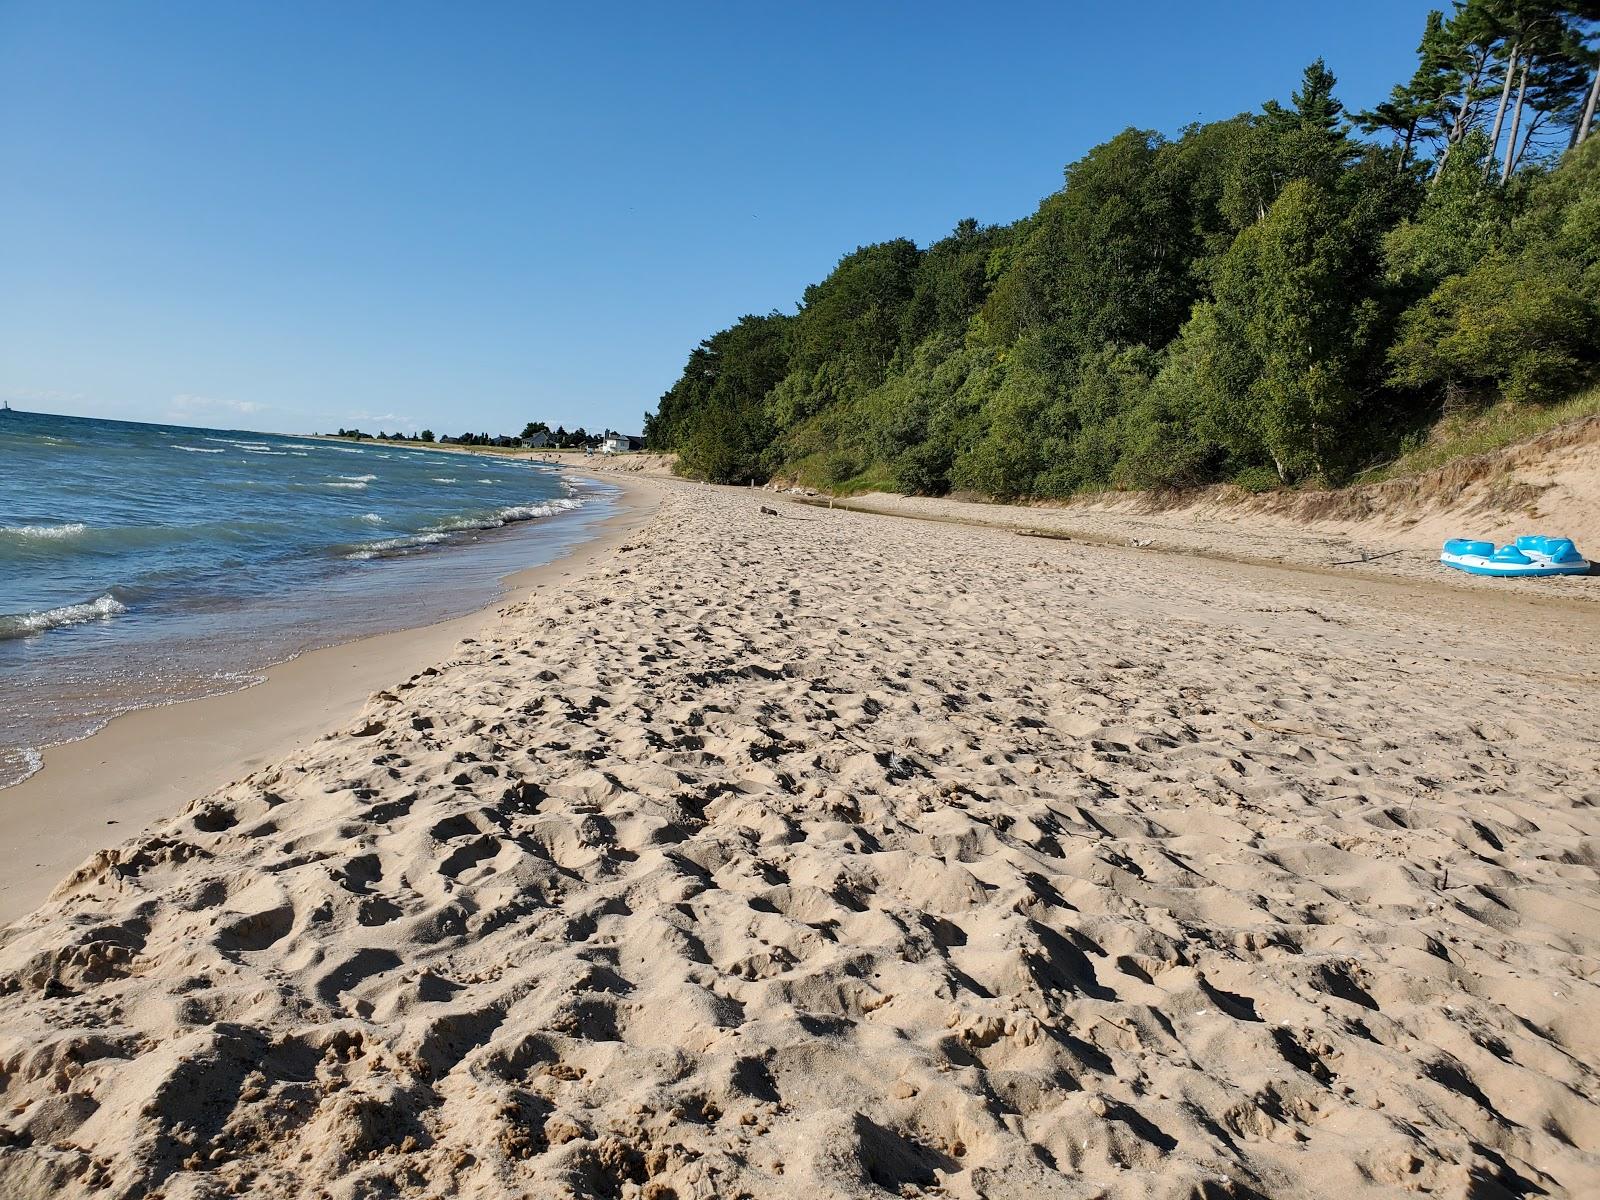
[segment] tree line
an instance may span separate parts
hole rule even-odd
[[[1253,488],[1308,482],[1339,483],[1418,439],[1443,412],[1489,403],[1548,404],[1593,380],[1600,357],[1600,137],[1592,136],[1600,87],[1600,1],[1467,0],[1426,18],[1413,75],[1368,111],[1346,112],[1325,62],[1310,64],[1288,101],[1167,136],[1131,127],[1065,168],[1064,187],[1015,224],[983,226],[969,219],[925,249],[904,238],[856,248],[804,294],[794,313],[752,314],[701,342],[644,426],[649,449],[678,452],[685,473],[726,483],[784,475],[828,486],[1053,498],[1100,487],[1182,487],[1229,479]]]
[[[503,446],[523,442],[537,442],[538,447],[583,449],[599,447],[607,437],[616,436],[609,427],[601,434],[590,434],[581,426],[571,431],[559,425],[553,430],[543,421],[527,422],[520,435],[491,435],[486,432],[468,432],[455,436],[444,435],[436,440],[443,444]],[[333,436],[360,441],[364,439],[404,442],[435,443],[435,433],[428,429],[408,435],[402,432],[369,434],[357,428],[341,428]]]
[[[520,435],[521,439],[530,440],[535,439],[536,435],[543,434],[545,439],[544,444],[552,448],[590,448],[598,446],[604,438],[613,435],[613,431],[608,428],[601,434],[590,434],[582,425],[570,431],[560,424],[553,429],[544,421],[534,421],[527,424]]]
[[[341,427],[332,436],[357,440],[369,439],[391,441],[407,441],[429,443],[435,442],[435,435],[430,429],[409,435],[398,431],[392,434],[380,431],[376,434],[369,434],[357,428],[348,429]]]

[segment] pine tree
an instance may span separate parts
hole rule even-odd
[[[1306,179],[1327,183],[1356,156],[1356,148],[1350,138],[1343,105],[1333,94],[1337,79],[1319,57],[1304,70],[1300,88],[1291,95],[1292,107],[1287,109],[1274,100],[1263,106],[1262,126],[1276,141],[1276,158],[1285,180]]]
[[[1582,99],[1584,46],[1579,23],[1593,6],[1586,0],[1578,4],[1556,0],[1500,0],[1493,11],[1508,47],[1501,103],[1490,146],[1497,150],[1502,120],[1511,91],[1512,79],[1516,79],[1515,103],[1510,106],[1511,124],[1500,172],[1501,184],[1507,182],[1541,126],[1552,120],[1576,122]],[[1529,109],[1526,130],[1523,125],[1525,110]]]
[[[1455,33],[1447,24],[1442,12],[1435,10],[1428,14],[1425,30],[1418,48],[1418,66],[1409,83],[1394,86],[1388,100],[1356,116],[1357,124],[1367,133],[1389,130],[1399,143],[1397,173],[1404,173],[1418,139],[1445,135],[1450,129],[1452,100],[1460,86],[1460,50]]]
[[[1454,115],[1449,127],[1445,154],[1441,156],[1441,162],[1477,125],[1484,103],[1502,90],[1496,66],[1496,55],[1501,46],[1504,23],[1500,10],[1505,0],[1458,0],[1456,11],[1446,22],[1441,32],[1440,49],[1455,72]]]

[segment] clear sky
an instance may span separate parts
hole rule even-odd
[[[988,224],[1020,218],[1060,184],[1063,165],[1130,124],[1169,131],[1288,97],[1305,62],[1325,56],[1351,109],[1374,103],[1410,71],[1428,4],[1401,0],[1090,3],[528,3],[0,1],[0,393],[21,409],[298,432],[336,428],[517,431],[527,419],[634,432],[698,340],[749,311],[792,310],[802,290],[856,245],[904,235],[926,245],[968,215]]]

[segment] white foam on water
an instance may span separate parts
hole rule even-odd
[[[487,517],[458,517],[428,527],[422,533],[391,538],[359,545],[345,558],[358,561],[410,553],[425,546],[445,541],[453,534],[498,528],[508,524],[553,516],[579,508],[583,502],[575,499],[556,499],[536,504],[503,507]]]
[[[0,533],[14,537],[55,540],[74,537],[85,532],[87,528],[86,524],[74,522],[52,525],[34,525],[0,526]]]
[[[390,538],[364,544],[345,556],[349,560],[361,561],[409,553],[424,546],[437,543],[446,540],[448,535],[440,531],[431,531],[426,533]]]
[[[364,474],[366,475],[353,476],[343,475],[339,476],[340,479],[353,482],[368,482],[376,480],[378,477],[374,474]]]
[[[190,453],[213,454],[221,454],[226,453],[225,449],[198,447],[183,445],[177,445],[170,448],[175,450]]]
[[[201,440],[218,443],[238,448],[260,452],[283,453],[272,451],[270,444],[257,441],[223,437],[203,436]]]
[[[378,513],[369,512],[362,515],[358,519],[365,522],[377,524],[382,523],[383,519]]]
[[[324,486],[337,489],[356,490],[365,490],[367,486],[366,482],[356,481],[329,481],[324,483]]]
[[[511,522],[540,518],[578,509],[583,501],[569,498],[553,500],[536,505],[522,506],[512,506],[501,509],[497,515],[502,521]]]
[[[91,601],[37,612],[0,617],[0,639],[23,637],[53,629],[71,626],[109,618],[127,612],[126,606],[107,593]]]
[[[9,787],[22,782],[38,772],[43,766],[42,753],[28,745],[0,749],[0,787]]]
[[[583,501],[571,499],[557,499],[533,505],[510,506],[499,509],[489,517],[465,517],[455,518],[430,526],[430,530],[437,532],[458,532],[493,529],[512,523],[542,518],[573,510],[581,507]]]
[[[430,477],[433,482],[444,484],[453,484],[457,482],[457,478],[453,477]]]

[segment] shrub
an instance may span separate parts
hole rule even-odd
[[[1233,476],[1232,483],[1251,494],[1257,494],[1272,490],[1280,486],[1280,480],[1274,468],[1264,466],[1246,467]]]
[[[1593,304],[1577,290],[1549,274],[1530,269],[1528,264],[1495,254],[1462,275],[1451,277],[1402,316],[1398,340],[1391,350],[1392,382],[1405,387],[1441,387],[1449,391],[1501,391],[1510,402],[1546,403],[1570,393],[1592,370],[1600,350],[1600,324]]]

